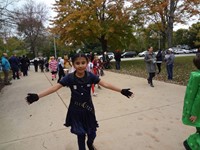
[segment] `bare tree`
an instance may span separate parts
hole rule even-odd
[[[25,40],[25,42],[29,44],[30,51],[33,53],[35,57],[38,56],[38,40],[44,35],[45,29],[44,25],[45,21],[47,21],[48,8],[43,4],[37,4],[32,1],[32,0],[28,0],[27,3],[22,6],[21,9],[20,9],[15,12],[15,16],[12,17],[14,17],[16,21],[18,34]]]
[[[12,32],[10,31],[14,28],[12,27],[15,26],[15,22],[13,20],[11,16],[14,14],[14,10],[13,12],[14,6],[15,4],[21,0],[3,0],[1,1],[0,2],[0,37],[5,40],[6,39],[10,36]]]

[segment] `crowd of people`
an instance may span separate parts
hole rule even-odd
[[[161,70],[162,66],[161,68],[162,63],[165,63],[166,67],[167,79],[169,80],[173,80],[173,72],[175,56],[172,49],[170,48],[164,52],[160,48],[157,53],[155,53],[152,46],[149,46],[145,55],[144,59],[146,64],[146,68],[148,75],[147,81],[150,86],[154,88],[153,79],[155,76],[160,74]],[[55,58],[53,55],[49,59],[41,57],[36,57],[33,61],[34,68],[35,72],[38,72],[39,68],[43,73],[44,71],[48,72],[50,71],[52,75],[52,80],[53,80],[57,79],[57,75],[58,75],[58,79],[57,81],[58,83],[61,79],[63,77],[67,74],[74,71],[74,69],[70,60],[68,57],[68,55],[64,55],[62,59],[62,57]],[[4,84],[6,85],[10,85],[11,83],[8,78],[8,73],[11,69],[12,73],[12,77],[15,81],[15,79],[20,79],[20,76],[28,76],[28,71],[30,67],[30,61],[28,57],[24,55],[21,57],[17,57],[16,53],[15,55],[14,53],[9,59],[6,53],[3,53],[2,60],[3,64],[5,63],[3,67],[4,77]],[[97,55],[92,52],[86,57],[88,57],[92,64],[92,68],[90,67],[90,71],[96,75],[100,76],[104,75],[104,71],[102,70],[110,68],[110,63],[111,59],[108,57],[107,52],[104,52],[101,60]],[[116,70],[120,70],[121,68],[121,53],[119,49],[118,49],[114,52],[115,66]],[[200,53],[200,49],[199,47],[197,54],[198,56]],[[93,91],[94,95],[96,95],[95,91],[94,93]],[[5,62],[7,62],[8,59],[8,63]]]
[[[164,61],[166,65],[167,75],[167,79],[169,80],[173,80],[173,71],[175,56],[173,53],[173,51],[170,47],[166,52],[167,53],[163,55],[163,53],[160,49],[156,55],[153,51],[153,47],[151,46],[149,46],[145,55],[144,59],[146,63],[146,69],[148,73],[148,77],[147,79],[148,85],[149,83],[151,87],[154,87],[153,80],[153,78],[157,75],[155,74],[160,74],[161,70],[161,65]],[[158,68],[158,73],[157,71]]]
[[[57,59],[52,55],[47,61],[44,58],[34,59],[34,66],[35,72],[38,72],[38,65],[42,72],[44,72],[44,67],[46,71],[51,73],[52,81],[56,80],[58,75],[57,84],[38,94],[33,93],[29,93],[25,100],[30,104],[39,100],[39,99],[52,93],[64,86],[70,87],[72,94],[70,104],[66,118],[65,126],[71,126],[71,132],[77,135],[79,149],[85,150],[85,136],[88,136],[87,145],[90,150],[94,150],[93,142],[96,136],[96,129],[98,125],[95,117],[93,104],[91,100],[91,95],[96,96],[94,88],[96,84],[99,88],[104,87],[120,93],[128,98],[134,95],[129,89],[121,89],[110,84],[100,80],[100,76],[104,75],[103,69],[105,63],[100,60],[97,55],[93,55],[75,54],[73,58],[69,59],[67,55],[66,55]],[[200,102],[199,100],[200,96],[199,92],[200,76],[200,49],[192,61],[198,70],[191,72],[190,78],[186,89],[184,103],[182,120],[184,124],[196,127],[196,132],[188,137],[184,142],[184,147],[188,150],[190,150],[199,145],[198,141],[200,138],[199,134],[200,132],[199,120],[200,108],[199,110]],[[162,62],[165,62],[166,66],[168,80],[173,80],[173,69],[175,57],[171,48],[167,50],[165,56],[160,49],[156,55],[153,51],[153,47],[150,45],[144,58],[148,75],[147,80],[151,87],[154,87],[153,80],[156,74],[160,74]],[[10,69],[12,72],[12,79],[20,79],[20,76],[28,76],[28,72],[30,65],[29,59],[25,56],[19,57],[15,54],[9,58],[7,54],[3,53],[1,61],[4,74],[4,82],[6,86],[11,84],[8,77]],[[121,59],[118,58],[121,51],[117,50],[115,55],[116,65],[116,69],[120,70],[120,63]],[[158,67],[158,72],[156,71]]]
[[[4,75],[4,84],[6,85],[10,85],[11,83],[9,77],[9,72],[12,71],[12,76],[13,80],[18,79],[20,79],[20,76],[28,76],[28,72],[30,64],[30,60],[24,55],[22,57],[18,57],[16,56],[18,55],[14,54],[9,58],[7,54],[8,53],[3,53],[3,55],[1,59],[2,68]]]

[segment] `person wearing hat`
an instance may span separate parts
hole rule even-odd
[[[173,71],[174,61],[175,57],[173,53],[173,49],[171,48],[170,47],[167,51],[167,54],[166,54],[164,59],[166,63],[166,67],[168,76],[168,80],[172,80],[173,78]]]
[[[6,85],[10,85],[11,84],[9,80],[9,72],[11,68],[10,64],[7,58],[7,56],[8,58],[7,53],[3,53],[3,55],[1,59],[2,64],[2,68],[4,75],[4,84]]]

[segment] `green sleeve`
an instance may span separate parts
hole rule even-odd
[[[191,109],[191,115],[194,116],[199,116],[200,110],[200,98],[199,100],[200,96],[199,89],[200,79],[200,75],[195,73],[194,71],[191,75],[190,82],[190,89],[189,94],[190,92],[189,96],[190,100],[194,102],[193,103]]]

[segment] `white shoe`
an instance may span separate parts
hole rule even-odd
[[[97,96],[97,93],[93,93],[93,96]]]

